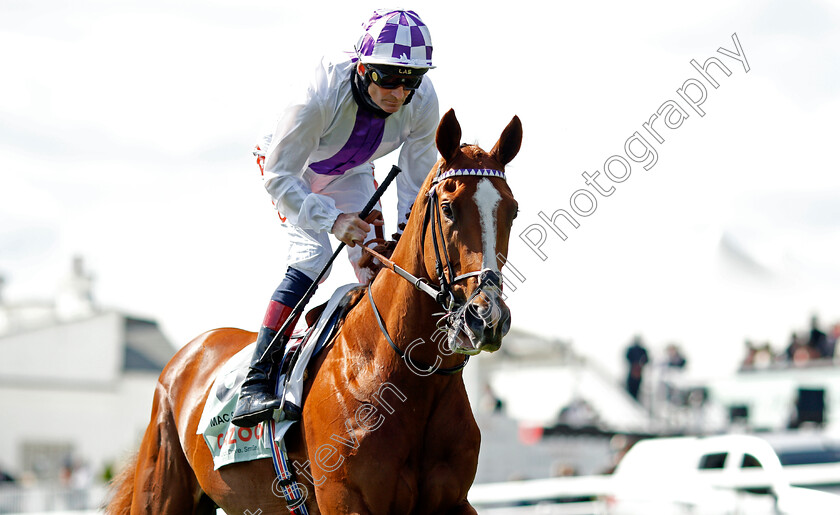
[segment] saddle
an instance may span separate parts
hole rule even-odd
[[[337,290],[329,300],[309,310],[304,316],[307,326],[305,330],[292,335],[286,347],[280,365],[279,375],[283,376],[293,369],[299,359],[301,345],[313,347],[307,355],[306,363],[334,339],[340,329],[346,315],[351,308],[355,306],[365,293],[367,286],[359,285],[348,285]]]
[[[241,350],[220,367],[207,398],[196,432],[202,435],[212,454],[215,470],[228,464],[272,457],[273,446],[271,432],[275,441],[280,441],[287,430],[294,422],[284,420],[274,421],[273,431],[269,431],[264,423],[251,428],[241,428],[231,425],[230,421],[239,395],[239,389],[246,375],[255,342]],[[335,338],[348,312],[364,295],[367,287],[357,284],[350,284],[339,288],[327,302],[312,309],[306,315],[307,329],[293,335],[286,347],[277,381],[277,393],[299,406],[303,406],[303,388],[307,377],[306,370],[311,359],[326,348]]]

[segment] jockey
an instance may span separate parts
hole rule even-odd
[[[273,358],[282,356],[283,347],[296,322],[292,322],[286,335],[274,337],[332,255],[329,233],[348,246],[348,256],[361,283],[370,281],[370,271],[357,265],[362,254],[360,245],[382,220],[369,224],[357,216],[376,189],[372,161],[400,148],[398,163],[404,172],[397,176],[399,221],[405,221],[419,189],[438,157],[434,141],[439,118],[438,100],[431,82],[423,76],[432,67],[432,44],[428,29],[416,13],[408,10],[379,10],[366,22],[353,54],[336,63],[323,60],[302,100],[295,102],[283,113],[273,135],[262,139],[255,154],[262,169],[265,187],[271,195],[290,243],[285,278],[272,295],[232,420],[236,426],[250,427],[271,417],[282,401],[274,395]],[[284,404],[285,418],[300,418],[300,407]]]

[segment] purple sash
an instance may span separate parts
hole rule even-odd
[[[348,170],[366,162],[371,158],[381,142],[384,132],[384,127],[386,119],[377,117],[372,113],[364,109],[358,109],[354,127],[349,138],[342,148],[333,157],[308,165],[315,173],[326,175],[339,175],[344,173]]]

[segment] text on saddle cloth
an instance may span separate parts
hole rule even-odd
[[[228,464],[272,457],[271,438],[265,422],[250,428],[242,428],[229,424],[239,396],[239,389],[246,375],[255,344],[252,343],[241,350],[220,367],[207,398],[197,430],[203,437],[213,457],[215,471]],[[351,291],[361,287],[357,284],[348,284],[336,290],[315,324],[308,329],[301,342],[302,347],[293,365],[285,394],[287,401],[302,407],[304,374],[309,362],[331,339],[347,307],[346,299]],[[274,420],[275,440],[280,441],[294,421]],[[285,377],[285,373],[277,378],[277,395],[281,395]],[[287,345],[286,353],[294,352],[295,345]]]

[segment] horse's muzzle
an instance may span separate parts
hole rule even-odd
[[[464,314],[464,329],[474,348],[474,353],[481,351],[494,352],[500,348],[503,336],[509,331],[511,321],[509,308],[502,299],[498,289],[492,289],[483,292],[475,297],[469,304]]]

